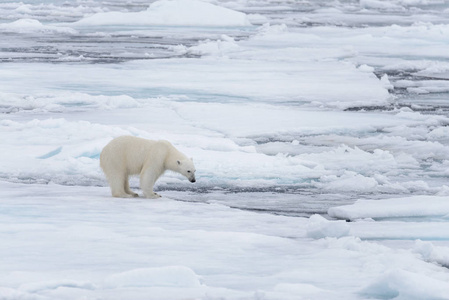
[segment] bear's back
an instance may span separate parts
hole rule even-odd
[[[160,141],[150,140],[132,136],[121,136],[112,140],[103,150],[100,157],[100,164],[104,170],[104,164],[114,165],[114,168],[120,169],[130,175],[139,174],[146,163],[153,160],[156,161],[164,162],[165,158],[173,146],[167,141]]]

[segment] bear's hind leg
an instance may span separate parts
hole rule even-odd
[[[131,190],[130,191],[129,182],[129,177],[128,177],[126,178],[125,179],[125,185],[124,189],[126,193],[132,197],[138,197],[138,194],[136,193]]]
[[[111,191],[113,197],[123,198],[127,198],[134,197],[130,194],[129,194],[125,191],[125,187],[128,181],[126,177],[124,176],[120,176],[116,177],[108,178],[108,181],[110,185]]]

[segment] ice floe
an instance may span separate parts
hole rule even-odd
[[[360,200],[352,205],[330,208],[328,212],[330,216],[338,218],[352,220],[366,218],[381,219],[390,218],[419,217],[423,218],[428,217],[434,217],[449,218],[449,197],[445,196],[412,196],[410,197],[380,200]]]
[[[161,0],[152,3],[147,10],[139,12],[110,12],[98,13],[84,18],[76,22],[75,25],[89,26],[108,25],[138,25],[142,26],[157,25],[186,26],[250,26],[251,24],[246,15],[246,14],[239,12],[206,2],[195,0]]]

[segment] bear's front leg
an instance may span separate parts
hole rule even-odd
[[[158,194],[157,193],[143,190],[143,193],[146,198],[155,199],[155,198],[159,198],[162,197]]]
[[[154,192],[153,191],[153,195],[150,197],[147,198],[154,198],[152,199],[157,198],[163,197],[162,196]]]
[[[155,168],[148,168],[148,169],[142,172],[140,178],[140,186],[142,190],[145,197],[148,198],[157,198],[161,197],[161,196],[153,191],[153,189],[154,185],[160,174],[157,174],[156,170],[153,169]]]

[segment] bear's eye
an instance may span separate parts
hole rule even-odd
[[[187,173],[191,173],[190,169],[189,171],[188,169]]]

